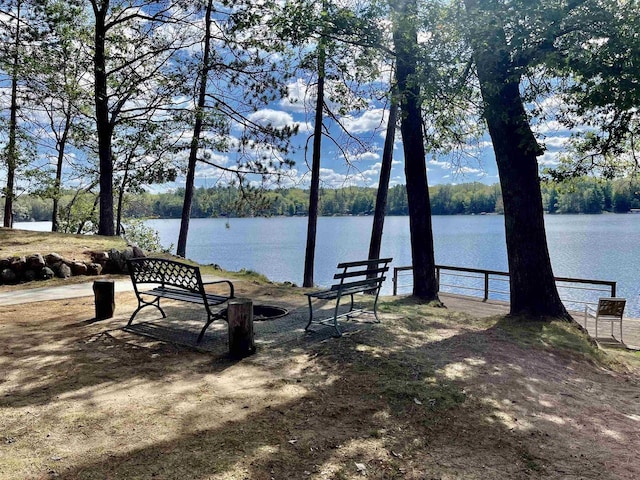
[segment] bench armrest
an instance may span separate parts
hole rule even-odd
[[[228,280],[219,280],[221,281],[203,282],[203,286],[210,285],[225,283],[228,284],[230,292],[229,298],[234,298],[234,287],[232,282]]]

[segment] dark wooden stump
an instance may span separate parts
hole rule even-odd
[[[95,318],[98,320],[107,319],[113,317],[115,309],[114,281],[110,280],[96,280],[93,284],[93,288],[95,300]]]
[[[228,318],[229,342],[229,353],[232,358],[243,358],[254,353],[256,349],[254,341],[253,316],[253,305],[251,299],[241,298],[236,298],[229,301],[227,310]]]

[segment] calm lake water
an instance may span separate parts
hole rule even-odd
[[[605,215],[549,215],[545,217],[549,248],[555,275],[559,277],[589,278],[618,281],[618,295],[629,299],[626,314],[640,317],[640,256],[637,248],[640,244],[640,215]],[[263,274],[272,280],[302,284],[307,219],[302,217],[239,218],[227,219],[191,219],[187,257],[204,264],[217,264],[228,270],[249,269]],[[505,271],[507,264],[503,217],[494,215],[480,216],[433,216],[436,264]],[[323,217],[319,219],[314,280],[317,285],[330,285],[338,262],[367,258],[373,217]],[[392,267],[411,265],[408,217],[386,217],[381,253],[382,257],[393,257]],[[151,220],[146,223],[158,231],[163,245],[167,247],[178,242],[179,220]],[[20,228],[44,229],[47,222],[15,225]],[[387,279],[384,292],[391,293],[392,283]]]

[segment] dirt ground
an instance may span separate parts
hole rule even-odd
[[[637,354],[599,351],[577,330],[565,324],[515,326],[502,316],[482,320],[465,314],[385,299],[381,324],[356,326],[342,337],[295,341],[264,343],[253,356],[235,362],[218,353],[203,352],[143,337],[121,330],[136,305],[133,293],[118,293],[116,317],[105,321],[93,321],[93,298],[85,298],[0,307],[0,479],[7,479],[312,479],[529,479],[640,479],[640,381]],[[239,294],[302,312],[306,301],[299,289],[239,282]],[[198,316],[197,306],[174,304],[177,316]]]

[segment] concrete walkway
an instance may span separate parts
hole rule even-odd
[[[93,296],[93,281],[89,282],[51,287],[39,287],[30,289],[16,290],[5,292],[0,292],[0,307],[5,306],[55,300],[59,300],[89,296]],[[132,281],[128,278],[114,280],[115,293],[133,290]],[[203,275],[203,282],[209,282],[223,280],[223,278],[211,275]]]

